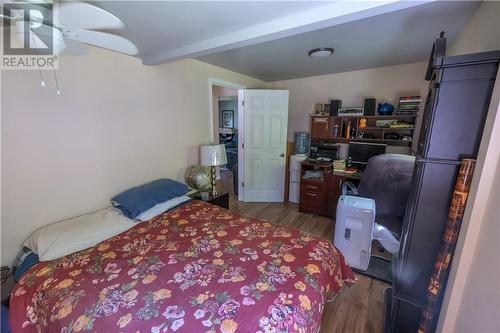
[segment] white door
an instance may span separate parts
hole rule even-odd
[[[242,183],[240,188],[243,195],[242,200],[248,202],[283,202],[284,196],[285,168],[285,158],[287,139],[288,107],[289,92],[285,90],[243,90],[240,94],[243,100],[240,105],[242,106],[244,119],[243,126],[243,135],[244,139],[242,143],[243,167],[239,171],[242,175]]]

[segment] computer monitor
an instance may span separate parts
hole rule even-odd
[[[383,144],[366,143],[358,142],[351,142],[349,144],[348,157],[348,161],[353,164],[362,165],[366,165],[371,157],[383,154],[385,154],[387,145]]]

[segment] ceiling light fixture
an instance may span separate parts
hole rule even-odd
[[[335,49],[331,48],[321,47],[323,48],[317,48],[310,50],[308,54],[310,57],[317,58],[325,58],[330,56],[333,55]]]

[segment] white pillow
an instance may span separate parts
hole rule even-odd
[[[38,255],[40,261],[47,261],[52,260],[92,247],[100,242],[119,234],[133,227],[136,223],[132,220],[126,217],[112,206],[92,213],[54,223],[38,229],[25,241],[23,245],[29,248]]]
[[[159,203],[149,209],[138,215],[135,219],[142,221],[146,221],[151,219],[187,201],[191,200],[190,196],[184,195],[185,196],[180,196],[161,203]]]

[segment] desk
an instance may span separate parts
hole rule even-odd
[[[299,211],[335,218],[338,199],[342,193],[342,185],[344,181],[349,180],[355,183],[359,183],[363,173],[349,173],[339,170],[332,170],[332,163],[312,162],[306,160],[301,163],[300,197],[299,202]],[[322,178],[310,178],[304,177],[305,172],[309,170],[322,171]]]

